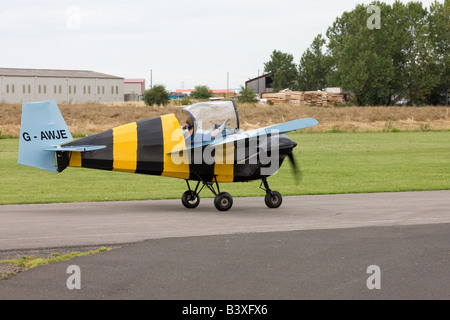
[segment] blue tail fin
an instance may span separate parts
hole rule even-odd
[[[24,103],[22,109],[22,114],[18,163],[22,165],[30,166],[50,171],[57,172],[57,166],[56,153],[47,150],[70,141],[73,139],[55,101],[50,101]]]

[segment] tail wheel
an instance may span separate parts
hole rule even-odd
[[[282,197],[280,193],[276,191],[270,191],[266,193],[265,200],[265,204],[270,208],[277,208],[281,205],[282,201]]]
[[[232,196],[229,193],[225,192],[221,192],[215,196],[214,203],[215,206],[217,210],[221,211],[225,211],[229,210],[232,206],[233,202]]]
[[[181,198],[182,202],[182,203],[185,207],[190,209],[195,208],[199,205],[200,199],[199,195],[194,191],[187,190],[189,191],[184,192]]]

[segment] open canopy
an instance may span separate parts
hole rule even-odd
[[[209,131],[213,130],[222,124],[225,120],[229,119],[227,123],[226,129],[239,129],[239,121],[236,107],[233,101],[211,101],[207,102],[203,102],[191,105],[183,109],[191,118],[194,124],[194,131]]]

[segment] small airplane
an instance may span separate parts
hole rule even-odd
[[[184,108],[187,118],[183,127],[173,113],[130,123],[74,141],[55,101],[23,103],[18,160],[19,164],[61,173],[66,167],[78,167],[162,176],[185,179],[188,190],[181,196],[182,204],[187,208],[196,208],[200,201],[200,193],[205,186],[215,195],[214,204],[219,211],[227,211],[232,207],[233,199],[229,193],[220,191],[219,183],[243,182],[255,180],[261,180],[260,188],[266,191],[265,204],[270,208],[278,208],[283,201],[280,193],[269,188],[267,178],[277,172],[287,156],[290,160],[296,175],[299,173],[292,153],[297,144],[283,133],[318,125],[318,120],[311,118],[299,119],[248,131],[240,130],[237,108],[233,101],[213,101],[197,103]],[[190,181],[196,182],[195,188],[191,188]]]

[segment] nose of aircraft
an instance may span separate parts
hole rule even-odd
[[[292,148],[292,149],[296,147],[297,145],[297,143],[289,138],[289,137],[283,134],[282,133],[279,137],[279,148],[282,149]]]

